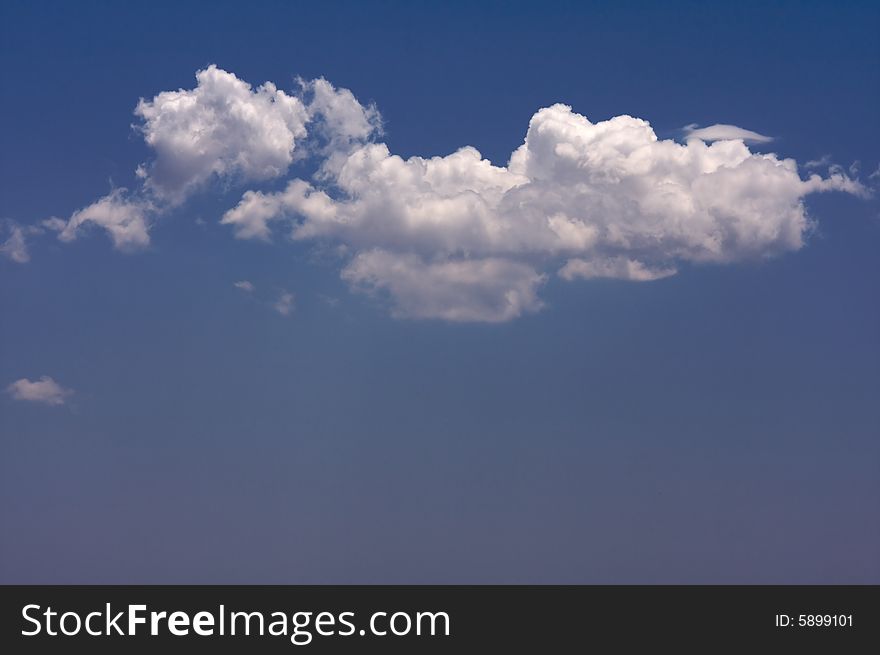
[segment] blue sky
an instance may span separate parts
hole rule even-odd
[[[0,388],[0,579],[4,582],[767,582],[879,582],[880,338],[877,171],[880,160],[880,11],[873,3],[675,4],[503,3],[284,3],[131,5],[4,3],[0,24],[3,130],[0,163]],[[165,91],[211,106],[228,89],[260,117],[243,134],[222,111],[180,122],[183,132],[212,116],[211,157],[192,158],[179,140]],[[736,125],[772,141],[696,141],[684,126]],[[268,241],[236,236],[261,222],[242,196],[250,189],[272,207]],[[499,170],[473,155],[426,164],[424,180],[413,157],[444,157],[472,145]],[[283,92],[288,114],[256,90],[268,80]],[[126,221],[117,247],[94,219]],[[310,186],[305,196],[283,195],[294,178]],[[96,215],[93,204],[110,194],[113,212]],[[215,69],[219,92],[194,76]],[[617,155],[640,148],[645,168]],[[510,159],[529,135],[521,167]],[[706,167],[732,170],[725,178],[705,176]],[[299,87],[323,76],[332,88]]]

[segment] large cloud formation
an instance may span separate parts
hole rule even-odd
[[[295,161],[308,158],[313,174],[290,179],[282,191],[249,190],[221,218],[239,238],[269,240],[280,230],[298,241],[326,240],[346,247],[340,275],[354,289],[388,297],[394,316],[462,321],[504,321],[541,308],[539,289],[553,272],[565,280],[606,277],[645,282],[674,275],[680,262],[723,263],[767,257],[801,248],[814,224],[803,206],[807,194],[833,190],[865,195],[865,188],[840,170],[802,178],[795,160],[751,151],[746,144],[768,142],[769,137],[731,125],[689,126],[683,143],[659,139],[647,121],[626,115],[595,123],[562,103],[540,109],[531,119],[523,142],[504,166],[495,165],[467,146],[445,156],[400,158],[380,141],[381,119],[375,108],[362,105],[349,90],[336,88],[325,80],[301,81],[298,93],[288,94],[268,82],[255,89],[232,74],[212,66],[197,73],[195,89],[164,92],[137,105],[139,128],[156,157],[138,169],[144,187],[132,195],[117,191],[72,215],[60,235],[69,241],[88,222],[106,228],[119,248],[147,245],[152,220],[215,182],[238,185],[285,177]]]
[[[812,225],[802,200],[809,193],[830,190],[862,193],[861,185],[842,174],[801,179],[795,160],[751,152],[741,138],[707,143],[691,134],[685,144],[658,139],[647,121],[624,115],[594,124],[561,103],[538,111],[532,118],[523,145],[513,153],[507,167],[496,167],[469,146],[445,157],[403,159],[390,153],[385,144],[364,144],[348,154],[330,181],[317,185],[296,178],[278,193],[249,192],[221,219],[234,227],[239,238],[268,237],[273,222],[287,223],[293,239],[330,238],[349,245],[358,253],[343,270],[343,278],[355,285],[389,291],[396,315],[454,320],[501,321],[541,307],[535,289],[544,279],[539,270],[560,264],[563,279],[605,277],[647,282],[674,274],[677,262],[727,262],[769,256],[801,248]]]

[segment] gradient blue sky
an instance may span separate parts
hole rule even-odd
[[[880,582],[880,203],[844,194],[810,195],[806,206],[820,227],[803,248],[763,262],[682,266],[678,275],[646,284],[617,280],[547,281],[543,310],[499,325],[394,319],[381,302],[348,289],[335,262],[311,243],[259,243],[238,241],[218,219],[242,194],[237,188],[201,195],[160,222],[146,251],[122,254],[98,231],[67,245],[45,236],[32,242],[28,264],[0,258],[0,385],[47,375],[75,392],[59,407],[0,396],[0,582],[453,583]],[[660,138],[678,138],[684,124],[732,123],[776,138],[761,148],[804,162],[827,156],[845,168],[860,160],[862,181],[880,164],[880,9],[876,3],[613,3],[148,3],[4,3],[0,12],[0,71],[4,125],[0,145],[0,218],[26,225],[84,207],[116,185],[135,186],[134,168],[151,154],[132,126],[138,98],[193,85],[195,71],[213,63],[248,81],[295,89],[294,78],[323,76],[381,110],[388,146],[399,155],[445,155],[468,143],[500,165],[523,140],[530,117],[540,108],[561,101],[595,121],[626,113],[649,120]],[[285,318],[270,307],[283,288],[296,294],[296,310]],[[244,278],[258,288],[251,296],[231,286]]]

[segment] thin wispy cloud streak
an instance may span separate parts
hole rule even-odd
[[[746,143],[756,144],[763,143],[768,143],[774,140],[773,137],[767,136],[735,125],[725,124],[717,124],[704,127],[700,127],[695,124],[692,124],[685,127],[683,130],[687,139],[697,139],[708,142],[731,140],[740,140]]]
[[[26,378],[18,379],[7,386],[6,391],[14,400],[31,402],[53,406],[63,405],[73,393],[72,390],[64,388],[51,377],[43,376],[33,381]]]

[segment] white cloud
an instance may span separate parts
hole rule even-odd
[[[826,168],[833,163],[830,155],[826,154],[814,160],[809,160],[804,164],[804,168],[809,170],[822,168]]]
[[[609,259],[588,261],[581,259],[570,259],[559,271],[560,277],[569,281],[579,278],[585,279],[600,278],[613,278],[632,281],[652,281],[675,275],[677,270],[673,268],[651,268],[639,261],[621,257],[614,257]]]
[[[289,183],[284,191],[276,193],[265,193],[258,191],[246,191],[238,205],[225,213],[221,220],[222,224],[232,225],[238,238],[251,239],[270,240],[271,230],[269,223],[294,214],[297,207],[301,207],[308,200],[303,196],[312,191],[310,184],[297,179]],[[309,204],[323,202],[329,206],[329,198],[325,201],[320,193]],[[315,206],[312,211],[318,211]]]
[[[16,400],[23,400],[42,403],[50,405],[60,405],[64,404],[73,391],[62,387],[49,376],[42,376],[39,380],[33,381],[23,378],[16,381],[7,386],[6,391]]]
[[[693,138],[709,142],[727,140],[741,140],[747,143],[766,143],[772,141],[773,137],[766,136],[734,125],[726,124],[716,124],[701,128],[695,125],[689,125],[684,128],[685,136],[689,139]]]
[[[149,216],[153,209],[149,203],[141,199],[130,197],[125,189],[119,188],[90,205],[74,213],[59,233],[60,240],[69,242],[76,239],[83,227],[91,224],[104,228],[108,233],[115,247],[126,252],[145,247],[150,244],[149,229]]]
[[[10,221],[7,222],[8,236],[4,242],[0,245],[0,254],[17,263],[27,263],[30,259],[25,236],[25,230],[20,226]]]
[[[134,112],[141,121],[136,127],[154,153],[154,159],[140,165],[136,171],[143,187],[130,195],[119,189],[74,214],[59,232],[61,240],[72,241],[82,225],[89,223],[108,229],[117,248],[129,250],[148,245],[152,217],[169,212],[192,194],[204,190],[215,180],[227,185],[270,180],[285,175],[298,156],[298,149],[311,148],[322,157],[322,171],[332,171],[334,162],[381,129],[381,120],[375,107],[363,107],[349,90],[337,88],[322,78],[312,81],[300,81],[300,95],[290,95],[268,81],[255,89],[232,73],[212,65],[196,72],[196,88],[162,92],[149,100],[141,99]],[[266,237],[242,228],[242,235],[249,237]],[[312,135],[306,130],[311,123]]]
[[[255,286],[250,282],[246,280],[242,280],[234,282],[233,286],[239,289],[248,293],[253,293],[255,290]]]
[[[324,158],[320,173],[324,175],[329,175],[336,171],[344,157],[353,147],[369,140],[372,135],[381,133],[381,117],[375,106],[363,106],[349,89],[337,89],[323,77],[309,82],[300,81],[303,92],[310,97],[307,106],[309,118],[312,122],[310,126],[311,136],[324,142],[313,146]]]
[[[312,175],[290,180],[281,191],[249,190],[221,217],[238,238],[269,240],[281,230],[294,240],[319,240],[344,253],[343,277],[354,288],[389,294],[396,315],[454,320],[506,320],[541,307],[537,292],[545,272],[556,271],[562,279],[609,277],[645,282],[674,274],[680,262],[724,263],[772,256],[801,248],[814,225],[803,204],[807,194],[834,190],[865,196],[867,189],[839,166],[801,179],[796,161],[751,151],[746,143],[767,143],[771,138],[733,125],[687,126],[685,143],[658,138],[648,122],[625,114],[594,123],[562,103],[541,109],[532,116],[523,144],[513,152],[506,166],[494,165],[469,145],[445,156],[401,158],[384,144],[370,142],[382,129],[379,112],[323,79],[300,81],[299,95],[289,95],[268,82],[257,88],[213,65],[197,73],[195,89],[164,92],[137,105],[143,136],[156,153],[153,161],[139,168],[144,188],[130,195],[119,189],[72,215],[59,237],[72,240],[85,223],[107,228],[117,248],[146,246],[153,220],[214,179],[228,184],[284,177],[296,159],[311,167]]]
[[[536,288],[524,282],[523,269],[534,272],[563,259],[561,278],[606,277],[644,281],[674,275],[677,261],[722,263],[769,256],[801,248],[812,225],[803,205],[804,195],[833,189],[861,195],[863,186],[838,171],[825,179],[815,174],[802,181],[795,160],[751,152],[741,139],[707,142],[694,138],[683,144],[657,138],[647,121],[623,115],[596,124],[562,104],[538,111],[532,118],[523,145],[514,152],[507,167],[494,166],[469,146],[445,157],[404,159],[391,153],[384,143],[355,146],[323,186],[295,179],[277,193],[248,192],[222,219],[242,238],[270,238],[273,224],[285,225],[294,239],[330,239],[345,244],[357,254],[342,276],[357,288],[382,288],[391,294],[397,315],[468,320],[503,320],[540,306],[535,295],[521,294],[524,301],[504,305],[510,288]],[[473,276],[452,274],[481,268],[484,262],[492,262],[493,279],[485,285]],[[497,280],[509,272],[509,285]]]
[[[296,140],[305,137],[308,118],[305,106],[298,97],[289,95],[267,82],[255,89],[233,74],[212,65],[196,74],[197,86],[193,89],[161,92],[151,100],[141,100],[134,113],[144,121],[140,127],[145,141],[156,153],[155,160],[138,169],[148,189],[164,200],[177,203],[212,179],[267,180],[284,174],[293,161]]]
[[[499,258],[448,260],[425,262],[415,255],[404,255],[378,250],[372,250],[358,254],[342,272],[342,277],[356,287],[372,292],[383,290],[390,294],[392,301],[392,315],[402,318],[433,318],[456,321],[501,322],[541,309],[541,302],[537,295],[537,289],[546,278],[527,265]]]
[[[273,306],[276,311],[283,316],[288,316],[294,311],[294,302],[295,298],[293,294],[283,290],[280,294],[278,299]]]

